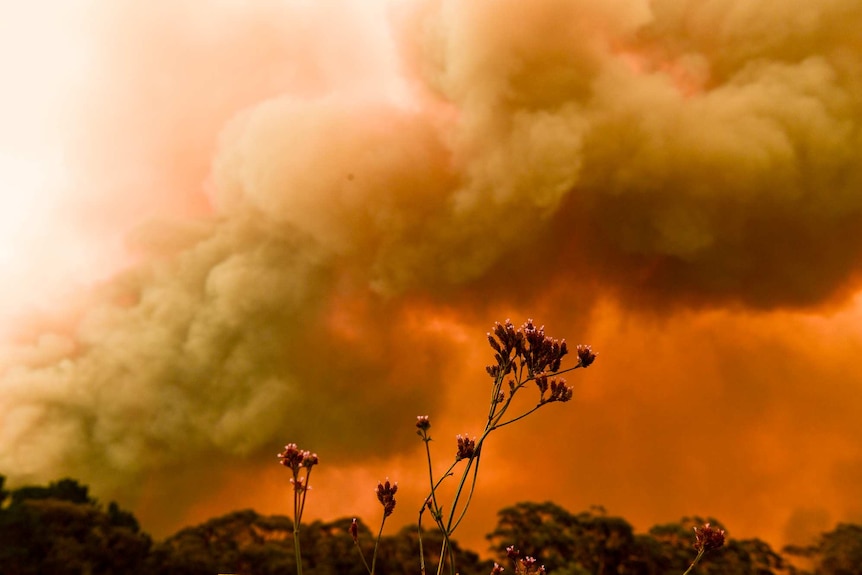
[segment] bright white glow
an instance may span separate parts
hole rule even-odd
[[[31,2],[0,1],[3,17],[0,21],[0,75],[4,87],[0,95],[0,241],[0,331],[8,331],[8,318],[40,304],[40,300],[69,287],[62,274],[67,274],[71,263],[67,256],[80,250],[71,233],[63,233],[62,205],[70,202],[72,193],[62,162],[65,124],[78,88],[86,77],[89,46],[86,21],[90,0],[80,0],[58,3],[46,0]]]

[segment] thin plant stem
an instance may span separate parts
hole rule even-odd
[[[301,506],[299,502],[300,496],[300,492],[298,488],[298,474],[295,474],[294,485],[294,527],[293,531],[294,535],[294,542],[295,558],[297,569],[297,575],[302,575],[302,565],[300,537]]]
[[[701,548],[693,561],[683,575],[688,575],[697,564],[705,553],[705,548]]]
[[[448,537],[444,537],[444,539],[440,554],[440,559],[437,570],[437,575],[442,575],[443,569],[446,563],[445,559],[447,555],[449,556],[450,572],[454,574],[454,557]]]
[[[516,422],[528,416],[537,410],[541,407],[547,403],[540,403],[526,412],[508,421],[501,423],[496,423],[491,430],[496,430]]]
[[[304,510],[307,494],[310,484],[310,479],[311,467],[306,468],[306,472],[304,486],[302,490],[301,499],[298,515],[298,521],[303,516]]]
[[[425,442],[426,456],[428,465],[429,477],[429,483],[431,488],[430,497],[432,504],[432,509],[436,512],[438,505],[436,497],[436,488],[440,483],[439,481],[435,486],[433,474],[432,460],[429,443],[430,443],[430,439]],[[441,481],[447,477],[454,466],[454,463],[440,480]],[[420,513],[420,519],[421,517],[421,511]],[[421,541],[421,534],[420,539]]]
[[[453,499],[446,525],[446,530],[447,534],[451,534],[450,528],[453,522],[454,515],[466,480],[473,463],[475,456],[469,458],[466,466],[463,472]]]
[[[424,554],[424,549],[422,539],[422,515],[425,509],[424,504],[420,511],[419,516],[417,530],[419,551],[420,567],[420,575],[426,575],[426,568]]]
[[[294,540],[295,558],[297,569],[297,575],[302,575],[302,567],[301,552],[299,538],[299,530],[295,522],[294,533]]]
[[[362,562],[367,572],[371,575],[372,571],[372,569],[368,564],[360,547],[358,541],[353,542],[356,546]]]
[[[431,468],[430,450],[426,441],[426,451],[428,451],[430,490],[429,494],[424,501],[432,500],[432,516],[436,524],[444,539],[444,546],[441,552],[441,565],[445,550],[448,544],[449,536],[442,521],[440,508],[436,500],[436,490],[444,480],[452,475],[452,470],[459,461],[454,461],[442,476],[435,483],[433,477],[433,471]],[[421,533],[421,523],[422,513],[425,508],[425,503],[419,513],[419,527],[420,565],[423,574],[425,573],[425,569],[422,538]]]
[[[465,515],[470,504],[474,493],[477,480],[481,453],[476,456],[476,465],[473,473],[473,477],[467,499],[458,518],[450,529],[450,533],[454,532],[460,524]]]
[[[382,532],[385,524],[386,518],[386,514],[384,514],[377,537],[375,543],[372,560],[370,575],[374,575],[374,570],[375,572],[377,554],[380,540],[382,536]]]

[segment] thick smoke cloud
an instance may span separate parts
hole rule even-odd
[[[616,3],[566,2],[470,4],[439,2],[419,5],[407,35],[415,40],[414,67],[434,97],[457,110],[458,120],[453,130],[453,155],[465,182],[453,195],[459,206],[479,212],[500,204],[514,205],[506,221],[524,236],[543,223],[529,207],[539,205],[568,251],[585,250],[590,268],[615,283],[624,298],[712,303],[732,300],[759,307],[815,304],[843,290],[859,264],[860,246],[854,238],[860,223],[860,171],[854,166],[860,141],[859,41],[852,28],[862,16],[855,2],[839,2],[791,9],[759,3],[620,2]]]
[[[175,492],[195,490],[203,473],[217,478],[222,466],[260,460],[288,440],[305,441],[345,466],[406,451],[411,435],[392,431],[406,419],[446,406],[465,416],[475,397],[457,387],[475,378],[459,370],[482,355],[464,342],[498,319],[541,314],[648,361],[652,352],[635,343],[643,332],[612,337],[589,314],[595,303],[613,299],[620,310],[670,326],[665,348],[693,337],[677,314],[730,307],[785,323],[785,308],[813,310],[842,300],[857,287],[860,260],[862,71],[862,7],[848,0],[776,7],[767,2],[599,1],[467,2],[430,0],[395,4],[272,2],[252,10],[224,2],[201,15],[191,2],[109,7],[93,27],[108,53],[82,105],[82,128],[70,135],[83,196],[136,228],[126,236],[135,263],[79,301],[62,326],[29,330],[29,341],[7,346],[0,375],[0,470],[19,480],[75,475],[114,492],[179,469],[189,477]],[[694,447],[631,406],[624,407],[630,422],[579,455],[600,463],[600,447],[617,448],[634,428],[676,448]],[[715,408],[726,416],[767,364],[761,356],[741,378],[716,366],[714,386],[730,386]],[[667,404],[641,396],[652,410],[671,411],[686,400],[686,370],[648,375],[665,381]],[[599,415],[633,395],[624,389],[628,371],[612,371],[607,395],[583,396]],[[655,469],[697,474],[698,461],[652,455]],[[763,432],[745,423],[742,412],[730,437],[741,444]],[[686,513],[690,497],[656,497],[655,501]],[[571,422],[569,432],[589,436],[595,420]],[[621,465],[639,473],[650,462],[634,454]],[[779,403],[777,430],[798,403]],[[620,487],[607,496],[622,503],[635,497]],[[765,349],[766,329],[757,324],[754,345]],[[732,356],[732,343],[722,337],[711,343]],[[779,521],[824,515],[804,509]],[[765,403],[781,385],[758,388]],[[663,478],[651,475],[647,481],[660,490]],[[161,217],[141,224],[139,215]]]

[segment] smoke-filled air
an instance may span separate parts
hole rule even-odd
[[[862,5],[856,0],[490,0],[128,2],[77,0],[59,9],[46,0],[24,6],[10,1],[3,35],[0,155],[1,219],[0,471],[14,485],[73,476],[92,485],[96,496],[128,505],[157,535],[235,508],[286,514],[289,484],[275,456],[290,441],[321,456],[306,517],[372,516],[376,480],[399,480],[403,523],[415,522],[427,476],[414,418],[428,414],[435,423],[433,447],[448,458],[458,433],[477,433],[484,419],[493,353],[485,337],[496,321],[536,319],[551,335],[598,350],[596,366],[571,378],[575,397],[489,440],[465,539],[480,548],[499,508],[520,501],[553,500],[574,510],[600,504],[643,527],[693,514],[718,517],[734,536],[763,536],[775,544],[800,543],[841,521],[862,521],[862,34]]]

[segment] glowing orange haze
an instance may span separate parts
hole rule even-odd
[[[804,541],[840,521],[862,521],[862,375],[857,364],[862,344],[860,148],[862,9],[853,1],[774,8],[770,2],[722,2],[555,0],[476,2],[265,2],[252,10],[237,3],[154,2],[131,7],[81,0],[80,10],[23,12],[10,46],[31,66],[15,65],[2,117],[17,120],[0,142],[5,212],[32,218],[27,225],[5,222],[0,267],[22,279],[7,286],[0,311],[12,326],[0,356],[0,471],[18,483],[73,476],[93,485],[98,497],[120,499],[157,535],[241,507],[286,514],[287,475],[274,456],[287,441],[319,452],[307,517],[380,516],[372,487],[386,476],[400,483],[395,522],[412,523],[425,493],[424,456],[413,426],[417,414],[431,415],[436,462],[442,469],[454,454],[456,433],[478,433],[487,407],[489,350],[484,335],[496,321],[535,318],[550,335],[592,345],[601,354],[594,367],[571,374],[575,400],[548,408],[493,437],[485,450],[474,509],[458,538],[480,551],[497,509],[521,500],[553,500],[575,512],[597,503],[643,528],[695,514],[719,518],[734,537],[764,537],[774,544]],[[51,309],[23,314],[17,306]]]

